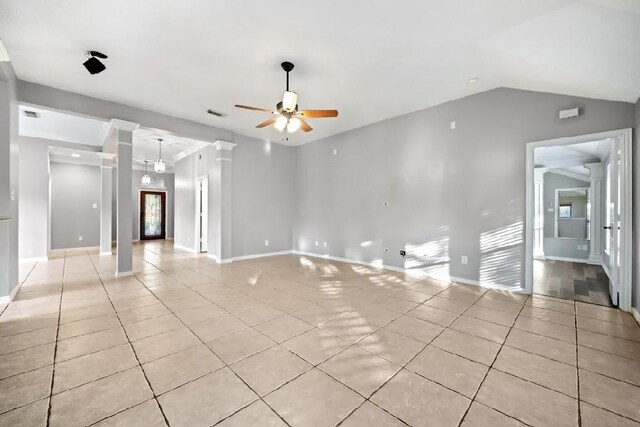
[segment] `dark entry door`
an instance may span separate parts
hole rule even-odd
[[[140,240],[165,239],[166,194],[165,192],[144,191],[140,191]]]

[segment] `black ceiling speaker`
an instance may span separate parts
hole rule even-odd
[[[87,51],[85,55],[89,58],[83,64],[88,71],[92,74],[97,74],[105,70],[106,66],[97,58],[106,59],[108,56],[96,51]]]

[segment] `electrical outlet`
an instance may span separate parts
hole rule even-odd
[[[461,264],[468,264],[468,257],[466,256],[461,256]]]
[[[267,240],[269,239],[265,240],[265,246],[269,246],[269,240]]]
[[[325,249],[327,247],[327,243],[325,240],[324,245]]]
[[[315,246],[319,246],[319,241],[315,241]]]
[[[583,245],[583,250],[586,251],[588,250],[588,245],[584,244],[586,245]]]
[[[333,154],[334,156],[337,155],[337,150],[335,147],[333,150]]]
[[[577,250],[582,250],[582,245],[577,245]]]
[[[451,121],[450,124],[450,129],[452,130],[456,129],[456,121]]]
[[[97,209],[98,206],[97,203],[93,203],[93,209]]]
[[[83,241],[83,237],[81,234],[79,237],[79,241]]]

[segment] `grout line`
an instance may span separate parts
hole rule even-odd
[[[577,403],[578,427],[582,426],[581,404],[580,383],[580,376],[579,353],[578,333],[577,308],[575,302],[573,303],[575,316],[574,318],[575,324],[575,336],[576,340],[575,349],[576,371],[576,381],[577,399]]]
[[[62,274],[60,292],[59,300],[58,319],[55,339],[54,354],[53,353],[52,369],[50,386],[46,422],[46,427],[49,427],[50,423],[52,407],[53,388],[55,377],[55,368],[57,355],[58,343],[58,338],[60,327],[60,320],[62,308],[63,295],[64,289],[64,278],[66,267],[66,252],[65,254],[62,270]]]

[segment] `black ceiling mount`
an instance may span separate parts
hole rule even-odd
[[[88,58],[83,64],[87,70],[92,74],[97,74],[105,70],[106,66],[99,59],[106,59],[107,55],[97,51],[87,51],[85,54]]]
[[[96,51],[88,51],[87,54],[89,56],[96,57],[102,59],[107,59],[108,57],[108,56],[100,52]]]
[[[289,72],[293,71],[294,65],[294,64],[290,62],[286,61],[281,63],[282,70],[283,69],[286,73],[286,91],[289,91]]]

